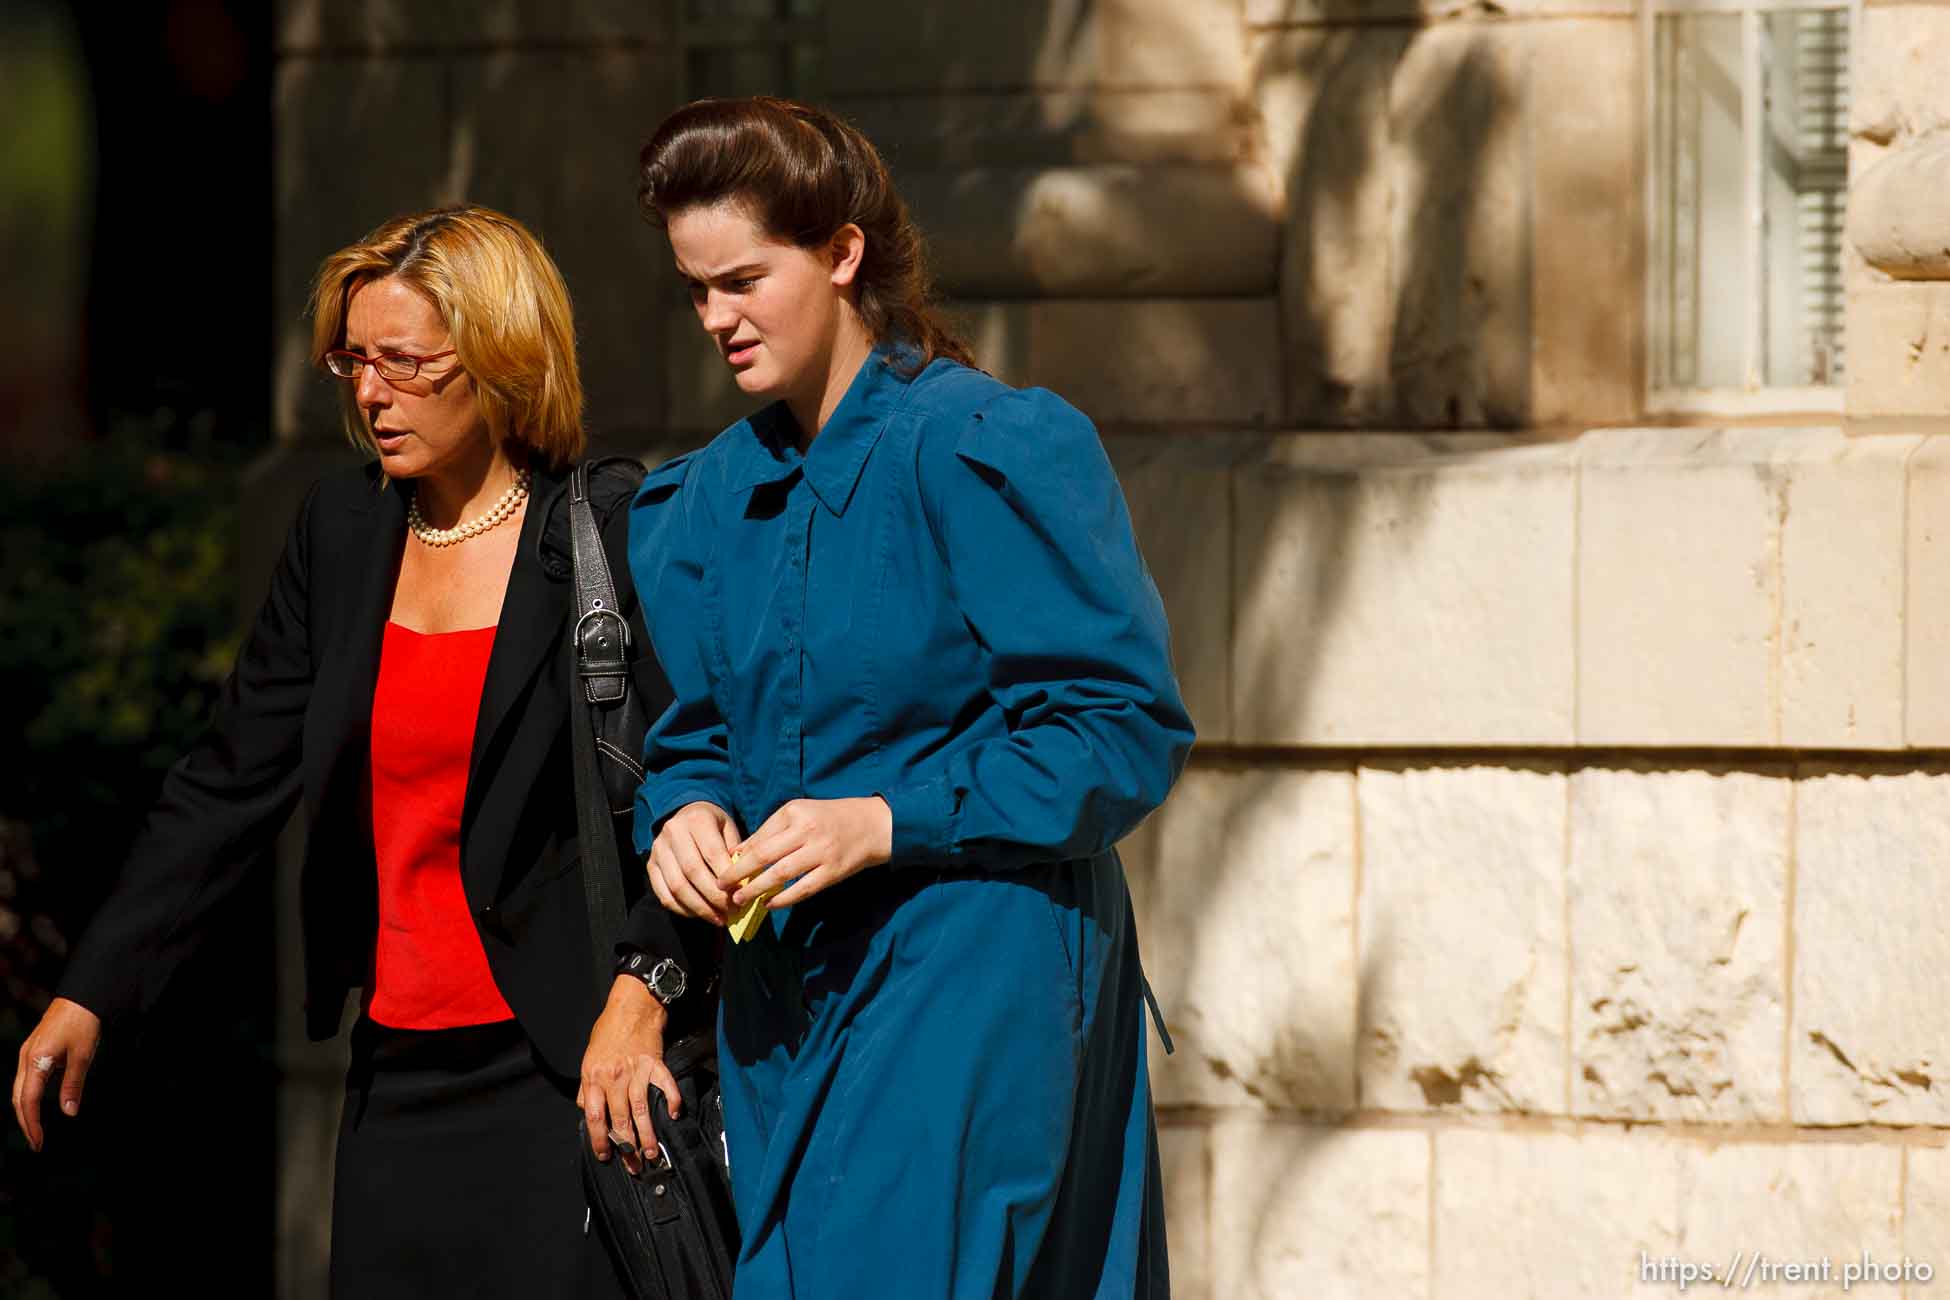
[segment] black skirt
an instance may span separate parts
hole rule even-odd
[[[598,1236],[588,1228],[578,1160],[575,1083],[551,1076],[516,1021],[438,1031],[394,1030],[362,1018],[353,1031],[352,1060],[337,1147],[331,1249],[331,1294],[349,1300],[442,1296],[621,1298],[623,1292]]]

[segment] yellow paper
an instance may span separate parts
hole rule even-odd
[[[766,916],[765,906],[772,896],[779,891],[775,889],[761,894],[748,901],[729,921],[728,930],[731,940],[735,943],[745,942],[756,932]],[[731,860],[735,864],[743,853],[734,853]],[[752,876],[740,882],[740,887],[750,883]]]

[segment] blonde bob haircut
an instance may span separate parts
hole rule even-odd
[[[392,219],[361,240],[328,256],[320,267],[311,293],[312,361],[322,367],[327,352],[344,347],[348,305],[354,290],[369,282],[396,276],[421,293],[435,308],[450,333],[457,360],[473,380],[477,403],[490,433],[516,463],[556,472],[581,457],[586,443],[572,310],[562,275],[535,236],[513,218],[482,206],[443,207]],[[346,430],[354,444],[377,457],[378,447],[356,401],[355,385],[344,382],[341,395]]]

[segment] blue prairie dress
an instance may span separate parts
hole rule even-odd
[[[1166,619],[1099,437],[1087,418],[1046,390],[1017,391],[956,362],[936,361],[910,380],[885,348],[872,354],[805,455],[785,406],[770,406],[648,477],[634,505],[630,555],[654,642],[677,699],[652,729],[636,812],[636,845],[647,851],[664,818],[694,800],[717,803],[749,834],[789,799],[882,795],[892,810],[892,860],[768,918],[752,941],[728,950],[720,1033],[727,1147],[743,1241],[735,1297],[831,1300],[1167,1297],[1169,1289],[1156,1138],[1145,1055],[1145,987],[1117,842],[1166,797],[1194,738],[1170,664]]]

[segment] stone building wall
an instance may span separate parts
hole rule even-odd
[[[820,93],[884,146],[933,241],[941,280],[998,375],[1057,388],[1100,421],[1173,622],[1175,655],[1202,739],[1179,791],[1126,845],[1148,960],[1180,1049],[1156,1060],[1177,1294],[1199,1300],[1289,1297],[1612,1298],[1678,1287],[1661,1262],[1832,1261],[1829,1284],[1768,1282],[1800,1296],[1838,1295],[1845,1263],[1950,1263],[1950,673],[1950,439],[1950,286],[1942,145],[1950,7],[1869,4],[1859,16],[1851,149],[1847,419],[1645,424],[1645,27],[1630,0],[1031,0],[1005,5],[825,0]],[[260,468],[253,529],[275,538],[304,479],[334,451],[328,387],[303,373],[302,286],[319,257],[396,210],[460,196],[505,207],[543,232],[577,295],[597,434],[653,457],[704,438],[743,410],[672,286],[659,238],[635,218],[631,166],[640,139],[686,92],[686,42],[707,2],[283,3],[279,82],[278,449]],[[289,1295],[314,1294],[337,1067],[287,1040],[285,1270]],[[1867,1288],[1888,1297],[1929,1295],[1915,1280]]]

